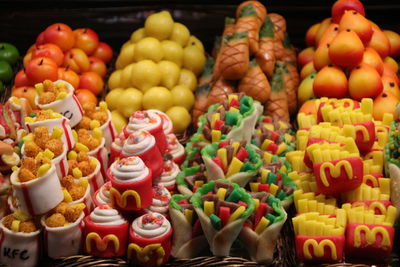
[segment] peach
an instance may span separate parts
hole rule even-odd
[[[384,91],[379,96],[374,99],[373,106],[373,116],[375,120],[380,120],[380,122],[383,118],[384,113],[389,113],[393,114],[394,117],[395,115],[396,107],[400,99],[390,92]]]
[[[367,47],[364,52],[362,62],[363,63],[367,64],[375,68],[380,75],[383,73],[383,62],[379,54],[374,49]]]
[[[320,23],[318,23],[313,25],[307,30],[306,34],[306,38],[305,36],[307,46],[315,46],[315,44],[316,34],[320,25]]]
[[[340,32],[333,40],[330,45],[329,50],[329,57],[333,64],[343,67],[354,67],[358,65],[362,60],[364,52],[364,46],[357,34],[351,29],[347,29]]]
[[[308,63],[301,69],[300,75],[300,79],[302,80],[304,79],[311,74],[311,73],[316,72],[315,67],[314,69],[313,61],[312,61]]]
[[[331,12],[333,22],[338,23],[339,23],[342,17],[342,16],[346,10],[354,10],[358,12],[365,17],[365,13],[363,4],[358,0],[337,0],[332,7]]]
[[[313,63],[315,70],[319,70],[328,65],[332,63],[331,62],[329,55],[329,50],[330,44],[327,44],[323,46],[319,46],[315,52],[314,56]]]
[[[373,34],[371,39],[368,44],[368,47],[374,48],[379,54],[382,58],[384,58],[388,56],[390,52],[390,42],[388,38],[379,28],[373,27],[372,26],[373,32]]]
[[[319,46],[319,42],[322,36],[328,27],[332,22],[331,18],[326,18],[321,22],[319,27],[317,31],[316,30],[315,42],[315,46]]]
[[[376,69],[372,67],[367,64],[362,65],[358,66],[351,71],[349,78],[349,93],[352,98],[359,101],[363,98],[374,98],[382,92],[383,88],[383,84],[380,76]]]
[[[343,31],[349,29],[353,30],[359,37],[363,43],[363,44],[367,44],[370,40],[372,36],[373,32],[371,24],[369,20],[368,20],[362,15],[356,11],[352,10],[347,10],[342,17],[339,24],[339,31]]]
[[[314,95],[317,97],[323,97],[342,98],[346,96],[348,89],[348,82],[345,74],[340,68],[331,66],[326,66],[318,72],[314,80],[313,87]]]
[[[384,30],[383,32],[386,36],[388,39],[390,43],[390,49],[389,56],[394,57],[394,58],[399,56],[400,54],[400,35],[397,33],[393,31],[388,30]]]
[[[306,65],[308,63],[314,60],[313,59],[313,58],[315,51],[314,47],[308,47],[304,49],[298,54],[298,64],[302,67]]]

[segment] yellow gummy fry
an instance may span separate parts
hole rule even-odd
[[[45,149],[43,152],[43,156],[51,160],[54,158],[55,154],[50,150],[49,149]]]
[[[72,150],[69,152],[68,153],[68,159],[71,160],[76,160],[78,155],[76,151]]]
[[[269,172],[270,174],[270,170],[266,169],[262,169],[261,172],[261,183],[265,184],[266,182],[267,184],[267,177]]]
[[[220,141],[221,137],[221,131],[219,130],[212,130],[211,133],[212,138],[212,142],[216,142]]]
[[[284,152],[288,149],[288,145],[287,147],[286,143],[282,142],[282,143],[278,145],[278,148],[275,154],[279,155],[280,154]]]
[[[270,221],[266,218],[263,216],[260,220],[255,229],[255,231],[257,234],[261,234],[264,230],[269,224]]]
[[[22,138],[24,142],[25,143],[26,143],[30,142],[34,140],[34,135],[31,133],[30,133],[26,135]]]
[[[238,159],[237,157],[233,157],[233,158],[228,168],[228,170],[226,176],[227,177],[229,177],[239,172],[243,165],[243,162]]]
[[[75,141],[76,142],[78,142],[78,135],[76,131],[77,130],[72,130],[72,134]]]
[[[388,178],[380,178],[379,181],[379,188],[381,193],[384,194],[390,195],[390,179]]]
[[[387,208],[385,222],[391,225],[392,226],[393,226],[396,218],[396,208],[392,205]]]
[[[50,169],[51,165],[49,163],[45,163],[47,164],[44,164],[38,168],[37,173],[37,177],[41,177],[46,174],[49,169]]]
[[[85,145],[81,143],[77,142],[75,146],[78,151],[81,152],[89,152],[89,148]]]
[[[222,162],[224,168],[226,168],[228,163],[227,162],[227,152],[225,148],[220,148],[219,150],[218,148],[217,155],[218,156],[219,156]]]
[[[60,100],[65,98],[67,96],[67,92],[62,92],[58,93],[58,94],[56,98],[56,100]]]
[[[198,187],[201,187],[204,183],[204,181],[200,180],[196,180],[198,181],[195,181],[194,185]]]
[[[220,113],[214,113],[211,118],[211,129],[214,129],[215,127],[215,122],[220,119]]]
[[[76,208],[80,210],[84,210],[86,206],[84,203],[76,203],[78,204],[71,205],[71,206]]]
[[[256,198],[253,198],[253,199],[255,206],[255,210],[257,210],[260,204],[260,200]]]
[[[54,127],[54,128],[51,134],[51,138],[56,139],[60,139],[63,133],[62,129],[61,129],[58,127]]]
[[[269,130],[274,131],[275,129],[274,125],[270,123],[266,123],[265,125],[264,123],[264,128],[268,129]]]
[[[101,125],[99,121],[97,120],[91,120],[89,125],[90,127],[90,129],[94,129],[100,127]]]
[[[240,143],[238,142],[234,142],[231,144],[234,149],[233,154],[234,155],[236,155],[238,149],[240,145]]]
[[[266,151],[269,145],[269,144],[273,143],[273,141],[268,139],[265,139],[262,144],[261,146],[261,150],[264,151]]]
[[[237,208],[231,215],[228,221],[228,223],[232,222],[239,218],[244,212],[247,209],[243,206],[241,206]]]
[[[34,119],[36,118],[29,117],[25,117],[24,119],[25,123],[29,123],[37,121]]]
[[[218,196],[219,200],[225,200],[226,192],[227,194],[227,189],[225,188],[221,188],[223,187],[219,188],[216,194]]]
[[[279,189],[279,187],[275,184],[271,184],[269,188],[270,193],[275,196],[277,193]]]
[[[44,91],[44,87],[42,83],[37,83],[36,85],[35,83],[35,88],[38,94],[41,95]]]
[[[72,170],[72,173],[75,179],[76,177],[77,179],[82,177],[83,175],[81,170],[77,167]]]
[[[72,197],[68,191],[69,190],[63,189],[64,201],[68,203],[73,201]]]
[[[106,102],[105,101],[101,101],[99,104],[99,107],[101,111],[108,111],[108,106]]]
[[[13,216],[18,220],[22,222],[24,222],[32,218],[31,217],[29,214],[28,214],[19,209],[17,210],[13,213]]]
[[[21,222],[18,220],[13,220],[11,224],[11,230],[14,232],[19,232],[19,227]]]
[[[184,215],[186,219],[189,223],[190,224],[192,224],[193,216],[193,210],[187,209],[185,209],[184,214]]]
[[[272,159],[272,156],[274,156],[270,153],[266,151],[265,151],[263,155],[263,157],[264,163],[269,164],[267,163],[271,163]]]
[[[96,159],[92,158],[91,157],[90,162],[91,165],[96,167],[98,163],[98,161]]]
[[[204,201],[204,212],[207,216],[211,216],[209,215],[214,214],[214,202],[212,201]]]
[[[383,125],[390,126],[393,120],[393,114],[389,113],[384,113],[383,117],[382,122]]]
[[[103,137],[103,133],[102,132],[99,128],[94,128],[93,131],[93,137],[100,141],[101,141],[102,137]]]
[[[80,185],[86,189],[88,187],[89,183],[87,179],[85,177],[84,179],[80,179],[79,182]]]
[[[233,94],[229,94],[228,97],[229,104],[231,102],[232,100],[233,99],[238,100],[238,95]]]

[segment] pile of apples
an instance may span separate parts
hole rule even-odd
[[[35,107],[34,99],[36,92],[34,85],[47,79],[54,81],[60,79],[67,81],[76,89],[75,94],[81,103],[89,101],[97,103],[97,96],[103,91],[104,83],[103,79],[106,74],[107,69],[106,64],[112,59],[113,53],[111,48],[108,44],[99,41],[98,35],[94,30],[87,28],[83,28],[72,30],[68,25],[61,23],[57,23],[49,26],[41,33],[38,36],[35,43],[28,50],[23,59],[23,64],[24,68],[17,73],[14,80],[14,86],[12,89],[12,95],[29,99],[31,106]]]
[[[188,126],[191,120],[190,112],[195,100],[193,92],[197,86],[197,78],[202,72],[206,59],[203,44],[194,36],[190,32],[186,26],[173,20],[171,14],[167,11],[162,11],[148,16],[143,27],[134,31],[128,41],[122,46],[116,61],[116,69],[110,76],[108,83],[109,92],[106,97],[107,104],[112,111],[113,121],[117,129],[121,128],[127,123],[127,119],[134,111],[145,109],[156,109],[166,113],[172,119],[175,133],[183,132]]]
[[[363,4],[357,0],[337,0],[332,7],[332,17],[310,27],[306,34],[306,42],[309,47],[300,52],[298,56],[298,62],[301,67],[301,77],[302,81],[298,89],[298,100],[301,104],[312,98],[317,97],[343,98],[348,97],[359,101],[363,98],[374,98],[374,119],[381,120],[384,112],[394,113],[395,108],[400,99],[399,80],[397,75],[398,65],[394,59],[400,55],[400,36],[393,31],[381,30],[378,25],[366,18]],[[312,101],[308,101],[309,106],[313,105]]]

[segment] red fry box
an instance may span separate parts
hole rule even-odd
[[[97,164],[95,169],[92,173],[87,176],[82,177],[78,179],[74,179],[78,184],[79,182],[79,181],[83,179],[87,179],[89,183],[90,189],[90,195],[93,196],[96,191],[104,184],[104,178],[101,172],[101,165],[97,158],[93,157],[89,157],[90,160],[95,160]]]
[[[154,267],[162,265],[168,261],[171,251],[171,244],[172,228],[169,221],[161,214],[154,212],[152,213],[148,213],[134,220],[129,230],[129,242],[127,256],[128,254],[128,260],[136,266]]]
[[[46,215],[42,217],[41,222],[44,229],[44,248],[46,252],[49,257],[55,259],[57,258],[71,256],[79,254],[81,249],[81,244],[84,225],[83,220],[86,214],[82,212],[81,216],[74,222],[68,225],[61,227],[48,227],[45,223],[45,221],[48,216]]]
[[[335,262],[343,260],[343,252],[345,244],[345,236],[307,236],[297,235],[295,239],[296,245],[296,254],[297,258],[303,261],[326,262]]]
[[[337,142],[331,141],[325,139],[319,138],[310,138],[307,143],[307,147],[313,144],[318,143],[322,144],[325,143],[333,144],[337,144]],[[313,164],[307,152],[305,152],[304,155],[304,160],[303,158],[304,163],[307,167],[312,168]]]
[[[154,136],[157,146],[162,154],[167,150],[168,146],[166,137],[164,133],[163,126],[163,118],[157,113],[150,111],[136,111],[130,116],[128,125],[123,128],[123,132],[127,138],[133,131],[143,130],[147,131]]]
[[[75,145],[75,140],[73,137],[70,122],[67,118],[64,117],[60,118],[50,119],[46,120],[33,122],[28,122],[25,124],[28,131],[28,132],[33,133],[36,127],[45,127],[50,131],[48,132],[52,132],[55,127],[57,127],[63,130],[63,134],[62,134],[61,138],[64,144],[66,144],[68,149],[69,150],[73,149]]]
[[[374,200],[372,201],[352,201],[350,202],[353,208],[354,207],[363,206],[369,208],[369,209],[374,211],[374,214],[379,215],[385,215],[388,207],[392,204],[389,200]]]
[[[314,176],[315,174],[318,192],[324,194],[329,195],[333,195],[344,192],[352,190],[358,187],[362,183],[363,177],[363,163],[361,158],[354,157],[350,158],[343,159],[320,163],[313,164]]]
[[[317,112],[317,123],[323,122],[324,121],[323,119],[322,110],[321,110],[323,106],[327,104],[330,105],[335,108],[336,107],[341,107],[339,106],[346,107],[353,110],[358,108],[360,107],[360,103],[358,101],[349,99],[343,99],[343,101],[342,103],[334,102],[337,100],[330,99],[332,100],[328,100],[328,102],[322,102],[319,106]]]
[[[105,138],[103,137],[101,143],[100,141],[100,145],[96,148],[92,150],[87,153],[88,155],[96,158],[99,162],[101,166],[100,170],[103,177],[106,177],[106,171],[108,167],[108,152],[106,148],[105,147]]]
[[[146,167],[142,160],[139,157],[134,156],[121,159],[113,163],[107,171],[107,176],[112,186],[110,189],[110,198],[113,204],[120,209],[125,210],[138,210],[146,208],[150,206],[152,202],[153,193],[152,182],[152,174],[150,169]]]
[[[0,220],[0,262],[8,266],[28,267],[32,267],[36,266],[39,262],[40,254],[40,229],[34,232],[28,233],[14,232],[7,228],[3,224]]]
[[[367,258],[370,259],[382,259],[386,258],[390,256],[392,251],[394,238],[394,228],[390,226],[385,225],[367,224],[351,223],[346,226],[346,255],[353,257]]]
[[[58,100],[52,102],[45,105],[39,104],[39,98],[38,94],[35,98],[35,104],[41,109],[50,109],[61,114],[65,117],[70,120],[71,127],[76,126],[81,120],[83,116],[83,111],[82,107],[77,98],[74,94],[74,90],[73,86],[69,83],[63,80],[58,80],[54,82],[55,84],[62,83],[66,84],[67,88],[69,92],[65,98]]]
[[[367,122],[358,123],[354,124],[356,136],[355,141],[360,152],[360,153],[364,155],[370,151],[374,143],[376,138],[375,133],[375,126],[374,122],[370,121],[365,121]]]
[[[116,130],[113,124],[111,118],[112,120],[111,112],[108,110],[107,112],[108,118],[106,122],[98,128],[102,131],[103,135],[104,140],[105,138],[105,146],[108,151],[110,151],[111,145],[114,141],[117,134]],[[99,107],[96,108],[99,109]]]
[[[20,207],[25,213],[32,215],[41,215],[49,211],[58,205],[64,198],[59,178],[57,176],[55,167],[52,163],[51,167],[44,176],[25,182],[21,183],[18,178],[19,170],[13,172],[10,178],[11,183],[16,197],[19,201]]]
[[[92,213],[84,218],[84,250],[86,254],[98,257],[120,257],[124,255],[125,256],[128,238],[128,230],[129,224],[118,211],[106,205],[104,205],[94,209]]]

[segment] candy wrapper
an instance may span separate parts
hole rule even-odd
[[[244,189],[233,183],[227,180],[222,180],[218,181],[212,181],[204,185],[195,192],[190,201],[193,205],[201,223],[202,228],[207,239],[212,253],[216,256],[228,256],[232,245],[238,236],[246,219],[251,215],[254,210],[254,202],[251,197]]]
[[[173,231],[169,221],[161,214],[155,212],[151,212],[137,218],[133,221],[129,231],[128,260],[136,266],[156,267],[165,264],[168,260],[171,253],[171,236]]]
[[[201,224],[195,212],[192,204],[190,204],[190,196],[186,195],[174,195],[171,199],[169,210],[171,221],[174,231],[173,236],[172,255],[176,258],[192,258],[197,256],[203,249],[207,248],[208,244],[201,227]]]
[[[243,187],[247,184],[252,177],[256,175],[262,164],[259,154],[252,149],[250,145],[246,145],[245,141],[239,142],[230,140],[211,144],[202,149],[201,153],[206,167],[208,180],[215,180],[227,178],[229,180]]]
[[[39,94],[35,98],[35,104],[41,109],[50,109],[61,114],[65,117],[70,120],[71,128],[78,124],[81,120],[83,115],[83,110],[81,105],[78,100],[74,94],[74,90],[73,86],[69,83],[62,80],[58,80],[53,83],[56,87],[57,86],[62,83],[66,88],[68,92],[61,97],[59,94],[59,99],[46,104],[40,104],[40,94],[44,93],[43,91],[44,83],[38,84],[35,86]]]
[[[287,215],[281,204],[280,200],[265,192],[251,194],[255,203],[255,209],[252,215],[249,217],[240,233],[239,237],[246,247],[251,259],[259,263],[267,264],[271,262],[273,259],[276,243],[279,237],[281,229],[286,221]]]
[[[205,168],[204,164],[199,166],[194,166],[183,170],[177,175],[176,180],[177,187],[178,191],[182,194],[189,195],[193,194],[199,188],[204,184],[207,183],[207,178],[205,175]]]
[[[126,254],[126,250],[128,239],[128,233],[129,223],[122,217],[118,211],[107,205],[103,205],[94,209],[92,213],[84,218],[85,225],[83,239],[84,237],[84,251],[89,255],[100,257],[120,257]]]
[[[199,118],[199,123],[200,125],[195,135],[191,138],[191,142],[198,142],[201,148],[210,143],[232,139],[237,140],[245,140],[246,142],[250,142],[257,120],[262,113],[263,109],[262,105],[257,101],[255,101],[250,97],[243,94],[232,94],[221,104],[214,104],[208,108],[208,112]]]

